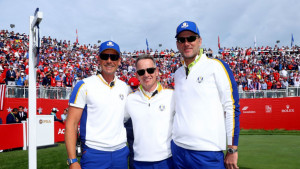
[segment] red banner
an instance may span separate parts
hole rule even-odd
[[[65,123],[57,122],[55,122],[54,127],[54,140],[55,144],[57,142],[64,142],[65,127]]]
[[[285,98],[274,98],[252,99],[240,99],[240,109],[241,113],[240,118],[240,125],[242,129],[261,129],[270,130],[275,129],[296,130],[300,130],[300,97],[287,97]]]
[[[6,124],[0,125],[0,150],[10,149],[15,148],[23,147],[23,124],[17,123],[19,124]]]

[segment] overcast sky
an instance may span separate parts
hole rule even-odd
[[[199,28],[203,41],[203,47],[208,48],[212,48],[215,55],[217,51],[218,36],[220,35],[221,47],[236,47],[234,46],[247,47],[254,46],[254,38],[256,35],[257,46],[275,46],[276,40],[280,40],[279,46],[291,46],[291,34],[293,33],[295,44],[299,46],[300,40],[300,0],[186,0],[89,0],[0,0],[0,29],[5,29],[12,30],[9,24],[15,24],[14,32],[29,34],[29,16],[33,15],[37,6],[43,13],[43,19],[40,25],[42,35],[63,40],[71,40],[73,43],[76,39],[76,29],[78,29],[79,43],[84,44],[97,44],[98,39],[102,41],[113,40],[119,44],[122,51],[131,51],[135,50],[146,49],[146,38],[148,39],[149,47],[154,49],[171,49],[176,49],[175,37],[176,27],[183,21],[188,20],[196,22]],[[161,48],[158,45],[162,44]]]

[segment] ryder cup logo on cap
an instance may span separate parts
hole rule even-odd
[[[119,45],[112,41],[108,41],[104,42],[100,45],[99,50],[100,55],[104,50],[108,49],[112,49],[116,51],[120,54],[120,50]]]
[[[185,21],[183,22],[177,27],[175,39],[182,31],[190,31],[196,33],[199,37],[200,35],[200,33],[198,28],[196,24],[197,23],[195,23],[191,21]]]
[[[111,46],[111,47],[115,45],[110,41],[107,43],[107,46]]]
[[[184,24],[183,22],[181,28],[187,28],[188,27],[188,23],[184,22]]]

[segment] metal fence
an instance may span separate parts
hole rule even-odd
[[[37,96],[37,98],[56,99],[61,99],[65,100],[66,99],[68,100],[70,97],[72,90],[72,88],[70,87],[46,87],[40,86],[42,87],[37,87],[37,92],[36,90]],[[6,91],[6,97],[11,98],[28,98],[28,87],[14,86],[7,86]]]
[[[275,98],[292,97],[296,97],[300,96],[300,88],[298,87],[290,87],[286,89],[269,90],[265,90],[249,91],[245,91],[239,92],[239,97],[242,98]]]
[[[239,97],[242,98],[273,98],[294,97],[299,97],[300,95],[300,87],[290,87],[286,89],[271,90],[267,90],[247,91],[243,91],[239,92]],[[42,87],[37,87],[37,98],[58,99],[66,99],[68,100],[70,96],[72,91],[72,87],[46,87],[40,86]],[[11,98],[28,98],[28,88],[26,87],[14,86],[7,86],[6,93],[6,97]]]

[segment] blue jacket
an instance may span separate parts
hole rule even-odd
[[[17,120],[17,118],[12,112],[8,114],[6,120],[6,124],[17,123],[16,118]]]

